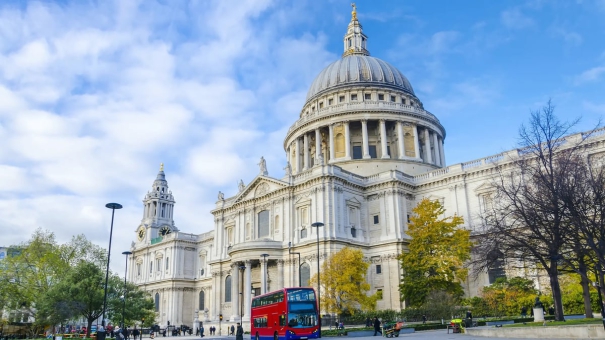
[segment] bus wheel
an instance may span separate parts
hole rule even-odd
[[[258,331],[255,336],[255,340],[259,340],[259,336]]]
[[[274,334],[274,340],[279,340],[278,334],[276,331]]]

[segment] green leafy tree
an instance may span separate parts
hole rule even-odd
[[[373,310],[379,296],[378,293],[369,296],[368,293],[370,286],[367,282],[366,275],[369,264],[363,258],[363,254],[361,250],[346,247],[329,257],[322,265],[321,282],[322,287],[321,292],[321,300],[322,308],[331,313],[341,314],[345,312],[351,313],[359,307],[363,310]],[[317,274],[311,278],[311,283],[317,283]]]
[[[102,315],[104,294],[104,282],[105,272],[92,262],[81,261],[76,267],[69,271],[67,275],[50,290],[41,312],[48,316],[49,320],[56,321],[53,310],[65,311],[65,313],[61,313],[61,317],[66,316],[69,318],[78,316],[87,319],[87,336],[89,336],[92,322]]]
[[[421,307],[425,302],[430,292],[437,291],[446,292],[456,298],[460,298],[463,294],[461,283],[467,276],[467,270],[464,266],[464,262],[470,259],[471,244],[470,239],[470,232],[460,227],[464,222],[461,216],[445,217],[445,208],[437,201],[432,201],[425,198],[414,209],[408,225],[408,234],[411,238],[408,252],[403,252],[399,257],[403,273],[400,288],[402,299],[405,299],[410,307]]]
[[[37,316],[38,312],[37,306],[43,303],[46,295],[49,291],[69,269],[68,265],[63,259],[53,233],[39,229],[34,232],[30,240],[17,246],[9,247],[8,256],[3,260],[3,264],[0,268],[0,295],[6,299],[4,307],[10,310],[19,310],[28,314],[34,318],[34,322],[28,331],[32,335],[38,334],[43,328],[49,325],[48,320]]]
[[[534,286],[534,281],[519,277],[515,277],[510,279],[504,278],[499,278],[491,285],[483,288],[481,295],[489,309],[488,315],[495,316],[506,316],[519,315],[524,305],[528,311],[533,308],[534,300],[538,293]]]
[[[142,324],[151,325],[155,323],[155,307],[154,302],[150,295],[135,285],[129,282],[124,287],[124,283],[119,277],[115,276],[111,278],[111,288],[108,294],[108,317],[115,323],[121,323],[124,319],[124,325],[131,326],[138,322],[145,320]]]

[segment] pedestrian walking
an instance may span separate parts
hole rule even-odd
[[[381,326],[381,323],[377,317],[375,317],[374,320],[374,332],[375,330],[374,336],[376,336],[379,332],[382,336]]]
[[[133,331],[132,330],[133,339],[136,340],[138,339],[141,333],[140,332],[137,328],[136,325]],[[141,338],[140,340],[142,340]]]
[[[236,338],[236,340],[243,340],[243,336],[244,332],[243,328],[240,323],[237,323]]]
[[[230,335],[235,335],[235,326],[233,325],[231,325],[231,331]]]

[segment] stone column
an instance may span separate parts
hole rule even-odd
[[[333,126],[331,123],[329,126],[329,153],[330,157],[329,160],[331,163],[334,159],[334,141]]]
[[[246,259],[245,264],[244,290],[244,316],[242,321],[250,322],[250,314],[251,292],[251,261]]]
[[[318,127],[315,131],[316,146],[316,150],[315,159],[317,164],[314,165],[320,165],[319,162],[320,157],[321,153],[321,137],[320,130]]]
[[[350,160],[351,159],[350,152],[350,136],[349,121],[345,121],[344,123],[345,133],[345,158],[346,160]]]
[[[367,119],[366,121],[365,119],[361,121],[362,125],[362,139],[363,145],[362,143],[363,155],[363,159],[367,159],[371,158],[369,151],[368,135],[367,128]]]
[[[435,164],[441,166],[442,166],[441,161],[439,145],[438,141],[438,137],[437,133],[433,133],[433,138],[435,154]]]
[[[300,173],[302,168],[301,165],[302,160],[301,149],[301,143],[300,138],[297,138],[296,141],[296,172],[299,173]]]
[[[277,263],[277,268],[278,284],[278,288],[283,288],[284,286],[284,260],[278,260]]]
[[[267,275],[266,271],[267,269],[266,258],[264,258],[260,260],[261,266],[261,294],[265,294],[266,292],[267,283],[266,281]]]
[[[303,148],[304,146],[303,155],[303,170],[307,170],[309,167],[309,146],[308,135],[306,132],[304,135],[304,139]]]
[[[421,159],[421,157],[419,151],[419,134],[418,127],[416,124],[414,127],[414,136],[415,140],[414,142],[415,152],[415,156],[417,159]]]
[[[441,163],[444,168],[446,166],[445,157],[444,151],[443,140],[444,139],[440,138],[439,144],[441,159]]]
[[[381,139],[382,153],[382,157],[380,157],[384,159],[386,158],[390,158],[390,156],[388,152],[387,143],[386,124],[386,120],[382,119],[378,122],[380,122],[380,131]]]
[[[424,130],[425,138],[424,138],[426,162],[430,164],[431,163],[433,163],[430,146],[430,133],[428,128],[425,128]]]
[[[232,322],[236,322],[239,318],[238,312],[240,307],[239,298],[239,288],[240,284],[239,273],[239,266],[236,262],[231,265],[232,279],[232,306],[231,311],[232,309],[232,314],[230,320]]]
[[[397,129],[398,141],[399,159],[404,159],[405,157],[404,135],[403,130],[403,126],[402,122],[398,121],[396,127]]]
[[[213,294],[208,299],[211,305],[211,317],[213,320],[217,318],[219,313],[218,314],[217,305],[217,301],[220,301],[220,291],[217,278],[218,277],[218,273],[214,272],[213,274],[212,272],[213,280],[213,287],[212,292]]]

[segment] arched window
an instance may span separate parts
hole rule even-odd
[[[204,307],[205,302],[205,298],[204,291],[200,291],[199,296],[199,310],[202,311],[204,310],[205,306]]]
[[[227,276],[225,280],[225,302],[231,302],[231,288],[232,284],[231,283],[232,281],[231,276]]]
[[[310,275],[310,267],[308,263],[303,263],[300,268],[301,278],[301,286],[304,287],[309,287]]]
[[[257,237],[265,237],[269,236],[269,229],[270,231],[269,224],[270,220],[269,219],[269,211],[265,210],[258,213],[258,230]]]
[[[159,293],[156,293],[155,296],[155,311],[158,312],[159,312],[160,302],[160,297]]]

